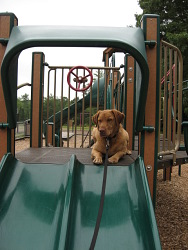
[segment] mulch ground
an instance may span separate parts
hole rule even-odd
[[[184,250],[188,249],[188,164],[184,164],[186,165],[182,165],[181,176],[178,175],[178,167],[173,167],[171,181],[163,181],[163,170],[158,171],[157,182],[157,190],[156,209],[155,211],[157,223],[161,241],[162,249],[164,250],[171,249]]]
[[[158,170],[157,181],[157,192],[156,207],[155,212],[162,248],[164,250],[188,250],[188,164],[184,164],[186,165],[182,165],[181,176],[178,175],[178,167],[173,167],[171,181],[163,181],[163,170]],[[16,153],[24,149],[29,148],[29,138],[28,139],[16,141]]]

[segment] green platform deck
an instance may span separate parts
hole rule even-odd
[[[73,154],[67,163],[59,164],[23,163],[14,158],[10,153],[2,159],[0,167],[0,243],[1,249],[12,250],[51,249],[88,249],[91,241],[96,221],[100,198],[103,174],[103,166],[96,166],[92,164],[81,164]],[[108,172],[105,201],[103,214],[95,249],[114,249],[147,250],[161,249],[159,237],[152,204],[150,196],[143,162],[141,158],[136,158],[138,159],[128,166],[119,166],[109,165]]]

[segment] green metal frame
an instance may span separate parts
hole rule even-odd
[[[77,27],[55,26],[19,26],[13,28],[5,54],[2,64],[1,71],[2,81],[9,120],[10,128],[16,128],[16,105],[17,97],[16,93],[17,81],[17,64],[19,53],[23,50],[32,47],[109,47],[113,47],[121,49],[126,53],[130,53],[137,61],[141,69],[142,75],[141,89],[140,90],[142,94],[140,95],[137,115],[136,120],[136,130],[141,131],[143,126],[145,106],[148,86],[149,72],[145,47],[143,30],[139,28],[129,28],[99,27]]]

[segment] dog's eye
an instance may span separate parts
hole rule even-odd
[[[101,123],[101,120],[99,118],[98,123]]]
[[[107,121],[110,122],[112,121],[112,118],[108,118]]]

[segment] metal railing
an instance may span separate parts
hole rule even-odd
[[[91,71],[95,79],[87,91],[83,92],[77,92],[71,89],[71,88],[67,83],[67,75],[72,66],[50,66],[46,64],[48,68],[48,77],[46,85],[47,107],[47,111],[45,125],[46,146],[49,146],[49,132],[52,131],[52,136],[51,145],[54,146],[79,148],[77,147],[86,147],[91,144],[92,122],[92,116],[100,109],[113,108],[120,109],[120,97],[123,88],[122,84],[123,80],[120,71],[120,67],[88,67]],[[85,76],[86,72],[80,69],[75,74]],[[53,100],[53,110],[50,114],[50,96]],[[58,111],[56,104],[58,98],[60,102],[60,106]],[[114,96],[114,88],[119,89],[116,92],[116,99]],[[67,101],[65,104],[65,97]]]
[[[17,125],[15,131],[15,137],[16,139],[28,137],[30,136],[30,120],[25,120],[27,121],[21,121],[17,122]]]
[[[182,111],[182,88],[183,66],[183,61],[181,53],[178,48],[164,41],[161,41],[161,46],[160,55],[161,59],[160,80],[161,78],[159,94],[160,99],[159,111],[161,112],[160,116],[159,127],[159,135],[158,150],[158,156],[161,157],[165,155],[173,154],[173,164],[176,164],[176,153],[179,148],[181,139],[181,133]]]

